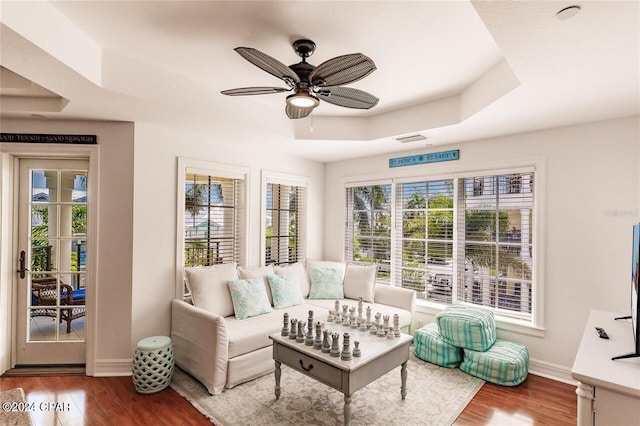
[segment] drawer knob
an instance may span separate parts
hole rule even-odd
[[[312,370],[313,369],[313,365],[311,364],[310,363],[308,367],[305,367],[302,360],[299,360],[300,365],[302,369],[308,372]]]

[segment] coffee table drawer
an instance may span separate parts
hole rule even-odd
[[[342,374],[341,370],[319,360],[300,353],[283,345],[278,345],[277,352],[278,360],[292,368],[298,371],[308,375],[326,384],[340,390],[342,381]]]

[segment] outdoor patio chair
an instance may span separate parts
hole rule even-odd
[[[32,302],[31,317],[45,316],[56,318],[56,310],[49,306],[56,306],[57,296],[58,291],[60,295],[60,306],[77,306],[60,309],[60,322],[66,321],[67,324],[66,333],[71,333],[71,321],[78,318],[85,316],[85,298],[84,289],[74,291],[70,285],[61,282],[58,290],[55,276],[53,277],[32,279]]]

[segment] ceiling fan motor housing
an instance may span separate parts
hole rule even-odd
[[[298,55],[304,59],[312,55],[315,51],[316,45],[313,41],[306,39],[300,39],[293,42],[293,49]]]

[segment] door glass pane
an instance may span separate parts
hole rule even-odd
[[[73,205],[61,205],[60,228],[60,236],[65,237],[70,237],[85,236],[87,228],[87,205]]]
[[[54,206],[43,204],[34,204],[31,208],[31,238],[56,237],[58,236],[56,214],[57,216],[55,204]]]
[[[34,202],[57,202],[57,182],[58,172],[55,170],[33,170],[31,174],[31,200]]]
[[[62,171],[61,180],[61,201],[66,202],[83,203],[87,202],[87,171]]]
[[[57,264],[56,260],[57,254],[56,240],[46,239],[32,239],[31,254],[31,263],[30,268],[32,272],[53,271],[57,270]]]

